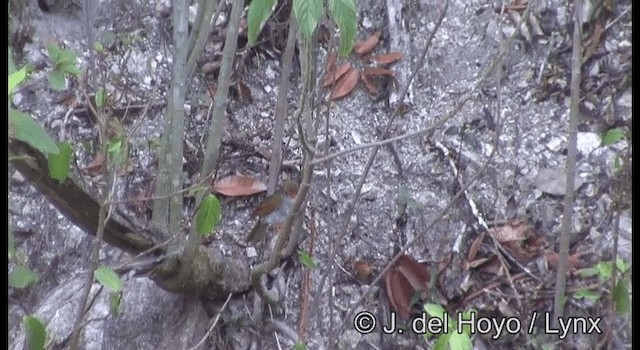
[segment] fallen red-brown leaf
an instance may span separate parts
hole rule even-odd
[[[330,98],[334,100],[341,98],[347,95],[354,90],[357,84],[360,74],[358,70],[353,68],[345,74],[337,81],[335,86],[331,93]]]
[[[358,42],[354,45],[353,51],[358,54],[363,55],[373,50],[377,45],[380,39],[381,31],[377,31],[366,39]]]

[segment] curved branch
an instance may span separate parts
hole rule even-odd
[[[192,260],[183,260],[179,254],[167,257],[158,264],[150,267],[150,276],[158,286],[165,290],[179,294],[191,295],[203,299],[223,300],[231,293],[243,293],[250,289],[250,272],[248,264],[240,259],[225,258],[213,250],[200,246]],[[8,143],[10,164],[17,170],[69,220],[85,232],[95,236],[97,231],[100,206],[95,199],[70,178],[60,183],[49,176],[47,158],[36,149],[21,141],[12,140]],[[163,229],[153,226],[147,229],[136,227],[129,219],[115,214],[104,224],[103,241],[133,255],[149,250],[161,255],[167,254],[159,239],[168,235]],[[190,263],[192,272],[187,277],[178,276],[179,267]]]

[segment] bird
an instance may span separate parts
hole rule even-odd
[[[265,238],[269,226],[274,226],[281,225],[286,219],[291,212],[293,207],[294,199],[299,189],[299,185],[293,180],[284,180],[281,188],[268,197],[253,211],[252,216],[258,216],[258,221],[254,226],[246,240],[248,242],[258,242]]]

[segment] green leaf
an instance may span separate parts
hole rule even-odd
[[[119,276],[110,268],[105,266],[101,266],[94,271],[94,276],[99,283],[114,292],[118,292],[122,290],[123,286],[123,283]]]
[[[57,70],[53,70],[48,73],[48,79],[50,87],[55,90],[60,91],[64,89],[65,89],[65,74],[63,71]]]
[[[120,314],[121,309],[122,291],[118,292],[110,293],[109,299],[111,312],[116,316]]]
[[[45,345],[47,334],[45,327],[41,321],[37,318],[31,315],[23,316],[23,323],[25,327],[26,338],[28,342],[30,350],[43,350]]]
[[[591,290],[587,289],[579,289],[572,295],[576,298],[583,298],[585,299],[594,301],[599,299],[600,295],[597,293]]]
[[[53,63],[56,64],[61,60],[61,57],[62,51],[56,43],[50,43],[46,45],[48,52],[50,58]]]
[[[610,262],[600,262],[596,265],[596,269],[598,269],[599,273],[599,277],[604,280],[611,278],[613,271],[613,264]]]
[[[300,341],[296,343],[293,348],[295,350],[307,350],[306,344]]]
[[[625,272],[628,270],[628,266],[621,258],[617,258],[616,263],[617,269],[622,272],[624,273]]]
[[[9,285],[15,288],[21,289],[26,287],[38,281],[38,275],[32,271],[25,267],[20,265],[16,265],[9,274]]]
[[[201,202],[196,214],[196,231],[201,237],[206,237],[210,236],[214,228],[219,222],[221,218],[221,206],[216,196],[209,194]]]
[[[630,304],[628,287],[626,282],[623,278],[617,281],[617,282],[615,287],[613,291],[613,300],[614,300],[617,313],[621,315],[629,312],[631,308]]]
[[[446,350],[449,339],[452,333],[441,333],[436,341],[434,345],[434,350]]]
[[[609,130],[605,132],[602,138],[602,145],[606,146],[614,144],[621,140],[625,139],[625,131],[620,128],[615,128]]]
[[[306,40],[310,41],[319,20],[323,13],[323,4],[322,0],[294,0],[293,2],[295,17]]]
[[[106,101],[106,90],[101,88],[101,89],[98,90],[95,95],[95,101],[96,105],[98,108],[102,108],[105,105]]]
[[[249,6],[247,17],[247,27],[248,25],[247,33],[249,45],[252,46],[255,44],[258,35],[263,25],[272,13],[275,7],[275,0],[253,0]]]
[[[448,343],[451,350],[468,350],[472,349],[472,344],[469,335],[465,333],[451,332]]]
[[[426,303],[425,305],[424,303],[424,310],[426,311],[429,316],[438,318],[442,320],[444,316],[445,312],[445,311],[442,306],[441,306],[437,304]]]
[[[48,161],[49,174],[52,178],[62,182],[67,178],[70,166],[70,162],[72,154],[72,148],[68,142],[58,142],[59,154],[49,154]]]
[[[70,62],[65,61],[56,66],[56,70],[58,70],[64,73],[64,72],[76,75],[80,75],[81,71],[80,70],[77,66],[75,62],[76,61]]]
[[[27,143],[31,146],[37,149],[47,156],[50,153],[56,154],[59,152],[59,148],[50,136],[46,132],[42,126],[30,116],[26,114],[10,108],[9,111],[9,128],[14,138]]]
[[[8,80],[8,96],[12,95],[16,87],[20,84],[26,79],[27,75],[27,68],[26,66],[21,68],[21,69],[10,74],[9,73]]]
[[[578,270],[579,275],[583,276],[584,277],[593,277],[599,275],[599,273],[600,273],[598,269],[594,267],[590,268],[585,268]]]
[[[298,252],[299,258],[302,264],[306,267],[311,268],[315,268],[316,265],[314,260],[313,259],[309,254],[309,253],[303,250],[299,250]]]
[[[462,316],[462,320],[471,320],[472,316],[472,312],[473,313],[477,312],[473,310],[468,310],[464,312]],[[462,331],[469,335],[470,333],[471,335],[471,326],[467,323],[466,323],[462,325]]]
[[[109,141],[107,148],[108,154],[109,152],[110,157],[114,158],[121,152],[122,146],[122,139],[119,137],[115,137]]]
[[[357,32],[357,18],[355,4],[355,0],[329,0],[329,11],[340,32],[340,47],[339,52],[341,56],[345,56],[350,53],[354,45]]]

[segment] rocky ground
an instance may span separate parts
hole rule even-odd
[[[518,220],[534,237],[543,237],[547,244],[532,253],[530,266],[543,280],[555,275],[540,264],[556,248],[561,226],[568,139],[572,6],[555,0],[536,1],[531,13],[542,31],[528,21],[529,39],[521,30],[498,70],[482,83],[478,91],[453,118],[440,122],[480,79],[516,27],[509,13],[501,14],[499,3],[476,1],[451,1],[441,26],[435,26],[443,5],[440,1],[406,1],[401,5],[363,0],[357,2],[360,40],[380,30],[382,39],[375,52],[402,52],[403,58],[389,67],[396,72],[398,84],[388,86],[388,96],[371,97],[362,85],[346,97],[320,108],[322,118],[329,118],[328,154],[377,140],[393,111],[389,103],[414,67],[431,31],[438,30],[405,100],[407,110],[394,121],[391,137],[437,125],[432,131],[381,148],[366,179],[353,216],[344,218],[371,149],[344,154],[316,167],[308,207],[308,230],[314,235],[300,245],[308,251],[312,241],[315,267],[308,276],[311,290],[300,291],[305,270],[295,258],[271,274],[286,299],[282,306],[271,311],[272,329],[251,318],[252,295],[230,299],[210,348],[246,348],[258,338],[257,348],[291,348],[294,341],[273,329],[297,329],[301,305],[310,301],[305,339],[309,349],[332,349],[331,340],[338,339],[340,348],[387,349],[426,347],[425,340],[413,334],[383,335],[379,328],[371,334],[360,335],[345,316],[364,292],[373,287],[377,291],[356,308],[384,318],[389,309],[383,288],[369,284],[376,273],[356,279],[353,262],[363,261],[376,272],[387,264],[398,247],[415,238],[407,253],[430,268],[443,270],[438,283],[447,299],[460,301],[460,309],[476,308],[483,315],[507,317],[506,308],[525,318],[535,311],[551,311],[553,295],[549,286],[524,276],[521,282],[535,282],[541,298],[526,298],[533,290],[508,284],[506,276],[490,269],[465,269],[471,243],[478,237],[467,200],[472,198],[489,224],[502,228],[507,220]],[[576,254],[579,269],[611,258],[614,231],[618,230],[618,255],[631,264],[631,234],[630,193],[620,201],[615,164],[630,142],[601,146],[601,135],[612,127],[631,127],[631,2],[620,0],[607,18],[585,16],[585,46],[594,49],[583,65],[575,199],[573,205],[571,254]],[[131,142],[132,165],[118,181],[118,198],[151,195],[155,170],[154,145],[161,134],[164,100],[170,77],[170,13],[163,1],[134,2],[114,0],[101,2],[96,21],[96,40],[109,49],[96,57],[97,73],[114,98],[114,112],[151,103],[149,114],[140,118],[141,107],[121,119],[125,129],[134,130]],[[58,345],[70,332],[92,240],[69,223],[14,171],[10,168],[9,213],[20,246],[27,254],[30,267],[40,275],[40,282],[27,290],[9,290],[9,338],[13,348],[19,348],[24,335],[19,325],[22,315],[34,313],[44,318]],[[148,279],[127,277],[121,316],[109,316],[108,297],[101,293],[89,313],[84,343],[87,349],[126,349],[185,348],[176,342],[179,334],[204,334],[212,319],[192,302],[158,289]],[[249,88],[250,96],[236,89],[229,104],[219,177],[236,173],[253,174],[267,181],[267,162],[255,151],[270,148],[279,76],[279,45],[267,41],[251,51],[241,42],[235,79]],[[34,74],[12,99],[15,105],[40,120],[53,137],[77,142],[77,167],[90,188],[102,181],[90,171],[95,155],[90,146],[98,136],[91,120],[62,94],[48,88],[45,72]],[[16,62],[47,63],[45,44],[53,39],[80,53],[80,62],[88,61],[80,11],[74,7],[43,12],[32,5],[32,39]],[[204,73],[195,76],[189,96],[185,148],[185,172],[192,178],[202,159],[203,132],[207,127],[208,85],[216,79]],[[251,251],[238,244],[250,230],[250,211],[259,198],[224,198],[223,221],[209,247],[253,259]],[[521,333],[496,340],[474,336],[477,349],[498,347],[541,348],[544,338]],[[217,61],[229,8],[223,10],[205,50],[202,64]],[[576,316],[606,316],[605,304],[577,299],[569,303],[567,313]],[[630,321],[617,317],[612,325],[615,348],[631,347]],[[555,348],[594,347],[599,338],[593,335],[572,335]],[[294,164],[291,176],[302,153],[296,137],[286,135],[285,162]],[[117,264],[124,255],[111,247],[101,251],[101,262]],[[299,94],[297,69],[289,93],[290,111],[295,111]],[[460,173],[456,176],[436,143],[449,147]],[[143,218],[147,213],[142,202],[122,208]],[[336,252],[335,278],[321,283],[328,273],[332,251]],[[588,282],[570,274],[568,288],[583,286]],[[467,197],[453,198],[460,187],[471,182]],[[613,208],[621,201],[627,204],[618,222]],[[594,38],[593,29],[600,22],[602,38]],[[481,254],[492,257],[488,239]],[[474,299],[463,296],[485,289]],[[320,62],[324,62],[326,48],[320,49]],[[272,33],[279,34],[278,24],[272,24]]]

